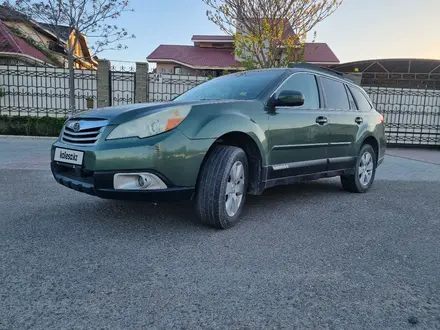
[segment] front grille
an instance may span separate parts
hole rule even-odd
[[[80,145],[90,145],[95,144],[104,128],[108,124],[108,120],[90,120],[72,119],[74,120],[69,120],[63,128],[62,135],[62,141],[66,143]]]

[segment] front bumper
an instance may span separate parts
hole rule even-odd
[[[52,161],[51,166],[52,174],[57,182],[73,190],[106,199],[129,200],[149,201],[153,202],[187,200],[192,199],[195,190],[194,187],[182,187],[176,186],[161,174],[157,172],[149,171],[162,179],[166,184],[168,188],[164,189],[148,190],[122,190],[114,189],[113,184],[113,178],[116,173],[130,173],[130,171],[89,171],[82,169],[72,167]]]
[[[194,140],[189,139],[177,129],[171,131],[149,138],[141,139],[135,138],[107,141],[103,139],[92,145],[77,145],[63,142],[61,138],[52,145],[51,156],[51,167],[53,175],[56,181],[65,186],[78,191],[104,198],[117,199],[127,199],[155,201],[191,199],[196,185],[199,170],[206,154],[214,140],[210,139]],[[138,189],[134,190],[120,189],[115,189],[113,180],[116,173],[133,173],[135,172],[152,173],[161,179],[166,185],[167,189]],[[63,162],[55,161],[55,148],[68,149],[83,152],[82,165],[70,165]]]

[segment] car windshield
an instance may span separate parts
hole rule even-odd
[[[255,71],[241,72],[220,77],[210,80],[195,87],[174,99],[174,101],[193,101],[219,99],[228,99],[249,100],[254,99],[272,82],[283,74],[283,70],[275,70],[271,71]]]

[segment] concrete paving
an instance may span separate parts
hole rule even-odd
[[[388,150],[387,154],[393,156],[410,159],[440,165],[440,145],[438,149],[427,149],[405,148],[392,148]]]

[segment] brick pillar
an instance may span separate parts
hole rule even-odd
[[[135,83],[135,103],[143,103],[148,102],[149,85],[148,78],[148,70],[149,68],[148,63],[142,62],[136,62]]]
[[[102,107],[111,106],[111,95],[110,72],[110,61],[102,59],[98,60],[97,79],[97,104],[98,108]]]

